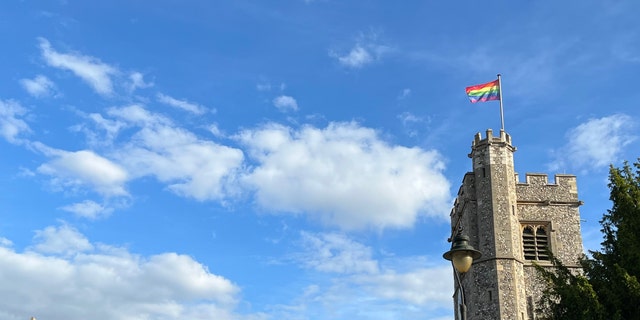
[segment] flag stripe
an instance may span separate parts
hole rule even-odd
[[[472,103],[489,101],[494,100],[500,100],[500,96],[499,79],[488,83],[466,87],[466,92],[469,98]]]

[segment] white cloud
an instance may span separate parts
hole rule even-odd
[[[117,74],[117,70],[109,65],[102,62],[96,58],[77,54],[68,54],[60,53],[54,50],[46,39],[40,38],[40,47],[42,51],[42,55],[48,65],[54,67],[71,71],[77,76],[86,82],[98,93],[102,95],[110,95],[113,91],[113,85],[111,80],[111,76]]]
[[[367,33],[361,33],[358,37],[356,44],[350,49],[348,53],[339,53],[330,49],[329,56],[337,60],[342,65],[346,67],[355,69],[364,67],[365,66],[381,59],[384,54],[388,53],[391,49],[390,47],[379,43],[378,34],[374,32]]]
[[[142,73],[138,72],[132,72],[129,76],[130,83],[129,86],[129,91],[132,92],[139,88],[146,88],[151,87],[155,84],[149,83],[144,81],[144,76]]]
[[[271,89],[271,84],[267,82],[263,83],[259,83],[256,85],[256,89],[259,91],[270,91]]]
[[[298,261],[307,267],[322,272],[328,272],[349,274],[356,273],[378,273],[378,262],[372,259],[372,249],[356,242],[341,234],[334,233],[314,234],[306,232],[301,232],[301,244],[304,249],[304,253],[294,256]]]
[[[227,179],[232,179],[233,171],[241,166],[243,157],[241,151],[207,141],[197,140],[191,133],[175,128],[166,127],[155,130],[144,129],[137,134],[140,144],[132,144],[128,147],[123,149],[119,157],[123,164],[138,176],[152,175],[162,182],[169,184],[169,189],[181,195],[192,197],[198,200],[224,199],[227,191],[225,188]]]
[[[92,132],[88,130],[83,131],[88,135],[90,139],[90,143],[95,144],[109,144],[113,141],[120,131],[125,125],[122,121],[108,119],[104,118],[101,114],[95,113],[90,113],[87,117],[95,123],[105,134],[106,139],[98,138],[96,133]]]
[[[140,105],[128,106],[108,109],[105,115],[97,114],[90,114],[86,116],[98,128],[92,130],[85,125],[78,126],[79,130],[87,134],[91,143],[98,146],[109,146],[109,159],[99,156],[90,151],[69,152],[57,150],[38,143],[32,143],[33,148],[55,159],[37,168],[39,172],[53,176],[52,185],[62,188],[88,186],[105,196],[127,195],[125,182],[147,176],[153,176],[166,185],[168,189],[181,196],[190,197],[201,201],[208,200],[223,200],[242,191],[235,179],[243,167],[244,156],[242,151],[199,138],[191,132],[177,126],[168,118],[162,115],[150,112]],[[110,213],[112,209],[92,202],[83,202],[61,208],[88,218],[96,218]]]
[[[20,82],[27,92],[31,95],[37,97],[47,96],[50,95],[55,86],[54,86],[53,82],[43,75],[38,75],[33,79],[22,79]]]
[[[81,202],[61,207],[61,209],[75,214],[77,216],[86,218],[91,219],[96,219],[102,217],[107,216],[114,210],[111,208],[109,208],[90,200],[86,200]]]
[[[35,142],[30,145],[51,158],[36,169],[39,173],[51,176],[52,185],[62,190],[75,191],[82,187],[87,187],[106,197],[127,196],[126,182],[151,175],[176,194],[202,201],[209,200],[224,201],[246,191],[253,192],[258,205],[272,212],[301,213],[326,224],[348,229],[375,228],[402,228],[412,226],[419,216],[445,217],[449,210],[449,183],[443,175],[444,165],[438,152],[390,145],[379,139],[375,131],[352,123],[334,123],[323,129],[308,127],[296,130],[277,125],[270,125],[241,132],[237,137],[253,157],[255,166],[248,167],[242,150],[199,138],[193,133],[177,126],[168,118],[137,105],[109,109],[105,115],[91,114],[87,116],[102,132],[96,131],[92,140],[108,142],[109,153],[102,156],[91,150],[82,150],[74,152],[59,150]],[[91,219],[109,214],[112,209],[94,202],[84,201],[60,208]]]
[[[38,167],[38,172],[53,176],[52,184],[63,188],[70,187],[75,188],[81,186],[87,186],[91,187],[100,194],[106,196],[124,196],[128,194],[124,186],[128,178],[127,172],[119,165],[89,150],[83,150],[75,152],[70,152],[59,150],[54,150],[50,152],[54,159]]]
[[[286,84],[284,83],[280,83],[279,85],[275,84],[271,84],[270,82],[263,80],[262,81],[256,84],[256,89],[259,91],[264,91],[262,92],[274,90],[284,91],[286,88]]]
[[[172,125],[172,121],[168,118],[161,115],[152,113],[148,111],[143,107],[139,105],[131,105],[125,107],[115,108],[111,108],[106,112],[110,116],[115,117],[119,120],[127,122],[130,125],[143,126],[168,125]]]
[[[610,116],[599,118],[591,119],[570,130],[567,134],[568,142],[564,147],[556,151],[557,159],[550,165],[550,169],[557,170],[569,166],[573,168],[585,169],[605,167],[616,162],[622,160],[618,158],[625,147],[637,138],[632,132],[634,125],[631,117],[623,114],[616,114]]]
[[[200,105],[188,102],[183,100],[179,100],[164,94],[158,92],[157,98],[159,102],[163,103],[176,108],[198,115],[201,115],[207,112],[207,108]]]
[[[407,88],[405,88],[405,90],[404,88],[400,94],[399,93],[398,100],[402,100],[408,98],[411,94],[411,89]]]
[[[338,59],[339,63],[345,66],[353,68],[359,68],[374,61],[374,58],[370,52],[366,49],[359,45],[357,45],[353,48],[352,48],[348,54],[342,55],[332,52],[330,54],[331,57]]]
[[[409,112],[403,112],[403,113],[397,116],[397,118],[401,120],[401,121],[405,126],[409,124],[414,123],[424,122],[424,119],[416,116],[413,114]]]
[[[93,245],[90,244],[87,238],[75,229],[67,225],[63,225],[59,227],[50,226],[36,232],[34,239],[38,242],[32,247],[32,250],[45,254],[66,255],[93,250]]]
[[[419,131],[425,128],[424,123],[428,121],[421,117],[419,117],[409,112],[403,112],[396,117],[401,121],[405,131],[409,136],[414,137],[418,135]]]
[[[244,157],[242,151],[196,137],[193,133],[173,125],[171,121],[159,115],[151,113],[139,106],[131,106],[123,108],[114,108],[108,111],[110,115],[118,117],[122,121],[129,121],[129,125],[134,125],[140,127],[127,144],[114,154],[135,178],[149,175],[154,176],[160,181],[169,184],[168,188],[179,195],[190,197],[200,200],[220,200],[225,198],[234,187],[232,183],[237,171],[241,168]]]
[[[226,136],[224,132],[220,129],[217,123],[214,123],[208,126],[208,131],[214,136],[219,138],[224,137]]]
[[[280,110],[280,111],[285,112],[289,110],[296,111],[298,110],[298,106],[297,102],[293,97],[284,95],[283,95],[276,97],[273,101],[274,106]]]
[[[79,115],[88,120],[95,126],[95,128],[87,123],[79,123],[68,128],[70,131],[83,133],[86,137],[89,148],[96,149],[103,147],[112,145],[114,141],[118,136],[121,130],[126,126],[123,121],[108,119],[97,113],[86,114],[82,112],[77,112]]]
[[[36,239],[38,243],[26,252],[19,252],[9,248],[0,246],[0,297],[0,318],[10,320],[21,320],[32,316],[54,320],[77,319],[112,320],[137,319],[218,319],[227,320],[244,318],[234,314],[239,288],[227,279],[209,272],[207,267],[187,256],[169,252],[146,257],[133,254],[125,249],[90,243],[81,233],[69,226],[47,228],[37,232]]]
[[[329,225],[336,225],[346,229],[398,227],[411,227],[420,214],[440,218],[447,217],[450,205],[449,182],[442,173],[444,165],[438,152],[399,146],[390,146],[379,138],[374,130],[362,127],[354,123],[333,123],[323,130],[308,126],[296,131],[286,127],[273,124],[254,130],[246,130],[237,137],[248,149],[249,153],[257,162],[256,167],[243,180],[255,189],[258,205],[276,212],[304,213]]]
[[[3,237],[0,237],[0,247],[11,247],[13,244],[14,243],[10,240]]]
[[[23,142],[19,138],[20,134],[31,132],[31,130],[25,121],[24,121],[18,117],[26,114],[26,109],[16,102],[11,100],[6,101],[0,100],[0,135],[11,143],[18,143]]]
[[[419,268],[406,273],[398,273],[390,271],[375,275],[362,275],[355,277],[354,282],[365,287],[369,290],[376,296],[383,299],[396,299],[418,305],[429,305],[434,308],[451,302],[452,286],[452,269],[450,265],[428,268]]]
[[[451,314],[451,295],[453,291],[452,270],[450,265],[441,260],[435,265],[426,257],[418,256],[399,258],[388,256],[379,261],[373,258],[372,249],[341,234],[329,233],[314,234],[302,232],[300,245],[303,252],[298,252],[293,255],[295,261],[305,267],[325,274],[319,278],[327,280],[309,285],[300,289],[302,294],[289,305],[280,305],[273,308],[272,316],[282,319],[295,319],[298,314],[314,314],[319,318],[411,319],[437,319]]]

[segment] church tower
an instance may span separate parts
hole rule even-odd
[[[583,253],[578,207],[583,203],[578,200],[576,179],[575,175],[556,175],[554,182],[550,183],[546,174],[526,174],[525,182],[520,182],[514,168],[513,154],[517,150],[512,144],[510,135],[502,130],[496,138],[490,128],[483,139],[480,133],[475,136],[469,156],[472,160],[473,171],[465,174],[451,213],[452,236],[461,233],[469,236],[471,245],[482,252],[482,257],[474,261],[469,272],[462,274],[460,280],[463,290],[457,283],[454,295],[456,320],[460,319],[459,305],[464,298],[467,308],[467,319],[507,319],[534,320],[536,304],[545,286],[536,275],[534,263],[547,267],[552,267],[548,251],[570,268],[579,268],[578,261]]]

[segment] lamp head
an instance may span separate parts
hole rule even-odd
[[[472,264],[474,259],[478,259],[482,256],[481,252],[469,245],[469,237],[465,235],[458,234],[453,240],[451,250],[443,254],[443,257],[447,260],[452,261],[454,267],[458,272],[463,273],[467,272],[470,268]]]

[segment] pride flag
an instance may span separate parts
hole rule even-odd
[[[500,88],[499,79],[494,81],[482,84],[466,87],[466,92],[469,98],[472,103],[480,102],[484,102],[494,100],[500,100]]]

